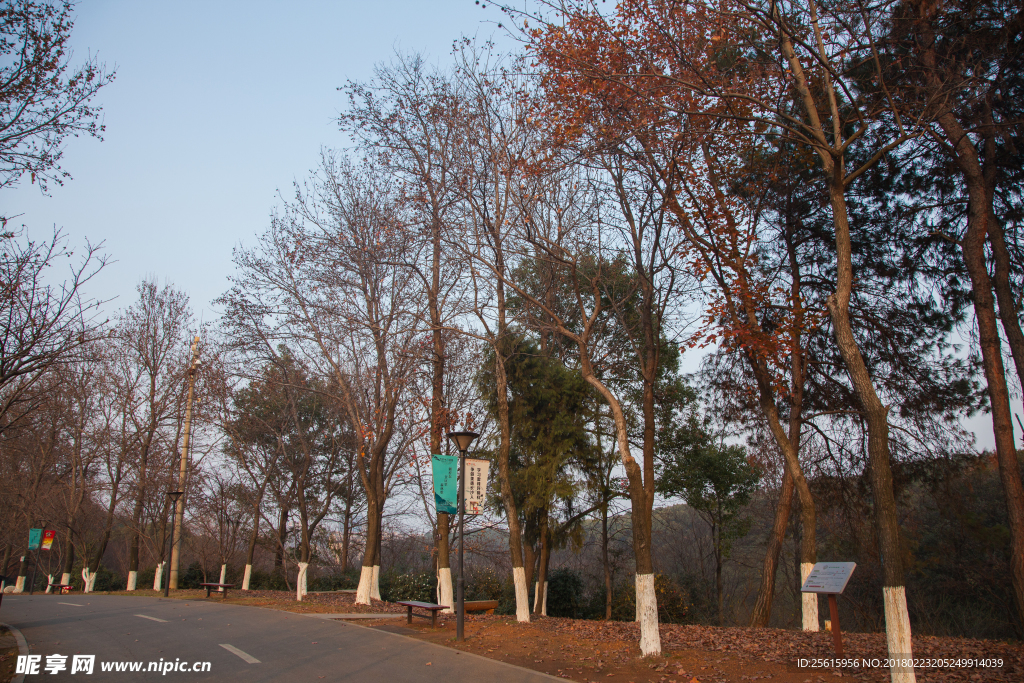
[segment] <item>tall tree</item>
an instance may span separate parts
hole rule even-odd
[[[349,83],[346,88],[351,108],[339,119],[342,129],[351,133],[370,153],[378,155],[384,167],[400,182],[407,211],[404,229],[410,239],[421,242],[423,248],[414,252],[420,258],[406,262],[425,292],[427,325],[430,331],[429,363],[431,378],[429,444],[430,454],[441,454],[443,434],[453,426],[444,397],[446,352],[444,331],[459,312],[459,290],[462,260],[442,253],[457,219],[458,202],[461,198],[458,155],[468,132],[462,122],[466,106],[458,79],[439,69],[429,67],[420,55],[398,55],[392,65],[376,67],[374,79],[368,83]],[[454,606],[449,552],[450,520],[447,512],[437,512],[435,539],[440,603]]]

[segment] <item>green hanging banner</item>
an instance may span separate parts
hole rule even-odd
[[[433,484],[436,509],[438,513],[456,514],[458,510],[456,506],[457,496],[457,477],[458,457],[434,454],[432,458],[432,464]]]
[[[29,539],[28,550],[38,550],[40,547],[43,531],[41,528],[31,528],[29,532]]]

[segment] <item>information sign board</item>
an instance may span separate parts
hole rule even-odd
[[[489,460],[471,459],[466,458],[466,465],[465,512],[472,515],[481,514],[486,496],[486,486],[488,477],[489,465]]]
[[[38,528],[31,528],[29,531],[29,539],[28,550],[38,550],[40,546],[43,530]]]
[[[48,529],[44,531],[42,541],[42,549],[47,550],[51,550],[53,542],[55,538],[55,531]]]
[[[457,456],[452,456],[433,454],[432,459],[432,467],[433,483],[436,511],[440,513],[457,514],[456,502],[458,498],[457,489],[457,472],[458,460]]]
[[[802,592],[830,594],[841,594],[845,588],[856,566],[855,562],[820,562],[815,564],[812,570],[808,575],[801,589]]]

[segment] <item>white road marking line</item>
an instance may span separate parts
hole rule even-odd
[[[162,619],[142,614],[137,614],[133,616],[135,616],[163,623],[167,623],[167,620]]]
[[[58,604],[74,606],[86,606],[80,604],[63,602],[59,602]]]
[[[261,663],[259,660],[239,649],[229,644],[220,644],[221,647],[234,654],[250,664]]]

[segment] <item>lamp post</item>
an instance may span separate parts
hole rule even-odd
[[[174,547],[174,538],[176,525],[172,522],[167,555],[168,559],[166,577],[164,589],[164,593],[165,597],[169,597],[170,581],[170,557]],[[183,491],[170,491],[165,494],[170,498],[171,502],[172,516],[176,506],[177,502],[184,493]]]
[[[457,641],[464,641],[464,619],[465,613],[464,602],[464,523],[465,501],[465,462],[466,452],[471,444],[479,435],[470,431],[448,433],[447,437],[456,445],[460,452],[458,499],[458,509],[459,549],[458,558],[459,572],[457,584]]]

